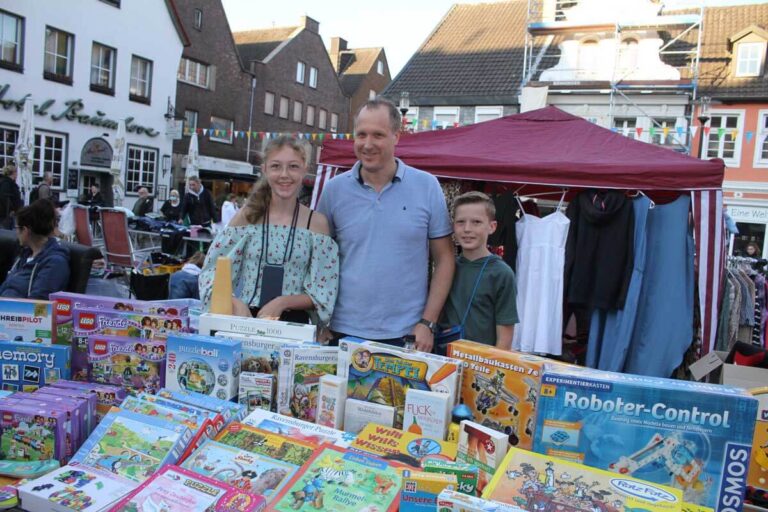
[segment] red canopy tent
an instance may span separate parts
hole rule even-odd
[[[453,129],[402,135],[396,149],[396,155],[410,165],[443,178],[526,184],[525,192],[530,193],[536,190],[567,187],[571,189],[602,188],[668,192],[688,192],[692,193],[699,274],[699,293],[702,323],[703,353],[713,350],[717,326],[717,308],[723,259],[722,192],[724,165],[720,159],[705,161],[649,144],[634,140],[552,107]],[[340,169],[351,167],[356,161],[351,140],[325,140],[313,200],[319,198],[325,178]]]

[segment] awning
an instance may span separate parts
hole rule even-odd
[[[241,180],[243,175],[254,179],[258,176],[254,169],[254,166],[247,162],[219,158],[200,155],[199,160],[199,167],[200,171],[207,171],[227,174],[232,175],[240,175]],[[181,166],[186,169],[187,161],[186,154],[182,159]]]

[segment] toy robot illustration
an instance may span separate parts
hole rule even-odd
[[[610,470],[618,473],[631,475],[640,469],[652,464],[659,467],[664,467],[674,479],[675,483],[684,489],[692,486],[696,483],[703,468],[702,462],[695,457],[696,449],[695,443],[681,439],[674,435],[667,437],[657,433],[651,439],[645,447],[626,457],[622,456],[618,462],[613,463],[609,466]]]

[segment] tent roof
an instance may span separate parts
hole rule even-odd
[[[411,165],[440,177],[512,183],[521,183],[579,188],[597,187],[635,190],[678,190],[721,189],[725,165],[720,159],[701,160],[664,148],[633,140],[553,107],[546,108],[458,128],[402,135],[396,149],[396,155]],[[321,156],[321,163],[350,168],[356,160],[351,140],[325,140]]]

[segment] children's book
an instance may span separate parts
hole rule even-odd
[[[396,410],[395,407],[353,399],[347,399],[345,406],[344,425],[344,430],[353,434],[358,434],[365,427],[369,424],[375,424],[387,427],[392,427],[394,423]]]
[[[245,492],[222,482],[173,465],[166,465],[136,489],[118,502],[109,512],[261,512],[266,504],[264,497]]]
[[[403,429],[409,432],[441,440],[445,439],[447,430],[450,421],[452,405],[447,394],[414,389],[407,389],[406,394],[406,399],[404,413]]]
[[[218,442],[253,453],[263,455],[272,459],[285,462],[292,465],[301,466],[312,456],[318,445],[265,430],[236,422],[229,425],[220,432],[216,438]]]
[[[240,372],[241,346],[240,341],[197,335],[170,335],[167,340],[166,387],[172,390],[185,390],[216,397],[221,400],[230,400],[238,395],[238,379]]]
[[[56,343],[56,314],[54,303],[50,301],[23,299],[0,298],[0,340],[9,341],[21,341],[49,345]]]
[[[45,345],[38,343],[0,341],[0,383],[5,391],[32,391],[44,385],[52,383],[60,379],[70,379],[70,348],[57,345]]]
[[[398,498],[402,480],[400,472],[396,466],[381,459],[354,452],[345,451],[333,446],[325,446],[317,451],[314,457],[303,466],[272,502],[271,509],[277,512],[312,511],[357,512],[367,511],[394,512],[398,510]]]
[[[293,438],[316,444],[329,443],[344,448],[349,446],[355,435],[313,423],[256,408],[241,423]]]
[[[240,373],[239,384],[238,400],[240,404],[247,407],[248,412],[258,408],[266,410],[271,410],[274,403],[276,384],[274,375],[270,373],[257,373],[246,371]]]
[[[282,348],[278,380],[277,411],[284,415],[311,422],[315,422],[316,416],[320,377],[324,375],[335,375],[337,370],[338,356],[338,348],[315,345],[308,345],[300,346],[295,345]]]
[[[651,512],[680,512],[682,503],[682,492],[678,489],[654,484],[626,475],[622,475],[545,455],[514,448],[510,448],[499,469],[483,493],[483,498],[511,504],[527,510],[596,510],[614,512],[645,510]]]
[[[19,496],[25,510],[41,512],[103,511],[137,487],[137,483],[106,470],[77,464],[70,464],[38,478],[27,482],[18,487]]]
[[[359,433],[351,445],[352,449],[368,453],[389,460],[393,460],[414,467],[420,467],[425,460],[435,458],[446,460],[455,460],[457,451],[456,444],[424,437],[392,428],[389,428],[374,424],[369,424]]]
[[[479,476],[477,490],[481,492],[493,476],[506,454],[509,447],[507,435],[467,420],[461,422],[460,428],[457,459],[465,463],[477,466],[479,470]]]
[[[276,460],[209,439],[201,444],[184,462],[181,466],[194,472],[226,483],[246,492],[264,496],[269,502],[290,479],[300,466]]]
[[[163,465],[177,461],[191,439],[191,433],[185,425],[128,411],[115,411],[107,414],[72,459],[72,461],[91,466],[102,468],[140,483],[147,479]]]
[[[146,391],[153,393],[165,385],[166,344],[165,340],[147,340],[125,337],[93,335],[88,337],[88,380],[93,382],[117,385],[122,387],[132,394],[137,394]],[[79,372],[82,368],[73,368],[73,372]]]

